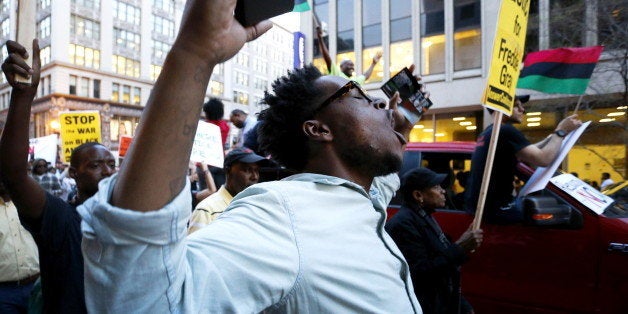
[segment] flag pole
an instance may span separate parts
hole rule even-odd
[[[501,111],[496,111],[494,115],[493,126],[486,162],[484,170],[483,179],[481,185],[479,197],[476,208],[475,216],[473,222],[472,230],[474,231],[479,229],[481,224],[484,208],[492,171],[497,143],[501,126],[503,114]]]
[[[573,114],[576,114],[579,108],[581,102],[583,98],[584,94],[581,94],[579,98],[574,111]]]

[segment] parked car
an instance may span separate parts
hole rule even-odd
[[[484,239],[482,245],[462,268],[462,292],[478,313],[628,313],[628,212],[614,201],[597,213],[556,185],[550,182],[545,189],[527,196],[524,204],[526,221],[509,225],[482,224]],[[417,166],[427,167],[437,172],[451,174],[451,183],[456,172],[469,170],[471,157],[475,143],[463,142],[446,143],[409,143],[405,153],[405,158],[401,174]],[[472,215],[454,206],[448,199],[447,208],[437,211],[434,215],[445,232],[456,240],[474,219]],[[520,163],[516,175],[525,182],[534,170]],[[389,216],[394,215],[401,201],[395,197],[389,207]],[[575,177],[577,185],[584,184],[584,188],[590,187]],[[450,189],[448,196],[455,193]]]

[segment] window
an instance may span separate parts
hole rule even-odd
[[[158,34],[160,34],[166,36],[170,38],[174,37],[174,22],[165,18],[153,15],[153,31]]]
[[[247,105],[248,105],[248,93],[243,92],[239,91],[234,91],[233,97],[233,101],[236,103]]]
[[[248,67],[249,59],[249,57],[247,53],[246,53],[241,52],[236,55],[236,63],[245,67]]]
[[[479,0],[472,0],[470,1],[455,1],[454,14],[454,70],[456,71],[477,68],[481,68],[481,4]]]
[[[112,89],[111,100],[114,102],[120,102],[120,84],[114,83],[112,85]]]
[[[244,72],[235,70],[235,80],[237,84],[244,86],[248,86],[248,74]]]
[[[264,79],[266,78],[255,77],[254,83],[254,87],[259,90],[266,90],[268,85],[268,80]]]
[[[128,85],[123,85],[122,94],[122,102],[127,104],[130,103],[131,97],[131,87]]]
[[[224,83],[212,80],[210,82],[210,92],[212,95],[221,96],[223,95],[224,91]]]
[[[139,52],[140,50],[140,35],[136,33],[118,28],[114,28],[114,42],[116,46],[125,48],[133,50]]]
[[[172,0],[153,0],[153,7],[163,11],[166,13],[171,14],[175,13],[174,12],[174,1]]]
[[[141,89],[138,87],[134,87],[133,90],[133,104],[139,106],[141,103]]]
[[[0,23],[0,37],[6,38],[10,37],[10,20],[11,19],[7,18],[1,22]]]
[[[354,27],[353,29],[354,15],[353,0],[337,0],[337,32],[338,30],[337,39],[337,62],[347,58],[347,57],[341,54],[344,52],[353,52],[354,46]]]
[[[51,76],[49,75],[47,76],[45,76],[41,77],[39,87],[40,98],[51,93]]]
[[[78,94],[78,96],[88,97],[89,95],[89,78],[83,77],[82,77],[80,81],[80,87],[77,94]]]
[[[72,0],[72,4],[87,8],[93,9],[95,10],[99,10],[100,6],[100,0]],[[43,0],[48,2],[48,5],[50,5],[50,0]]]
[[[77,91],[77,85],[78,77],[73,75],[70,75],[69,80],[69,94],[72,95],[76,95]]]
[[[390,53],[390,66],[391,76],[395,74],[405,67],[412,63],[413,57],[413,49],[411,39],[412,35],[411,16],[411,2],[402,0],[392,0],[390,3],[390,38],[391,42]]]
[[[51,29],[51,20],[50,15],[42,20],[38,23],[37,24],[37,33],[36,35],[38,39],[44,39],[50,37]]]
[[[130,4],[129,4],[115,0],[113,3],[113,15],[117,20],[139,26],[140,24],[140,9]]]
[[[153,40],[152,43],[152,53],[153,57],[159,60],[164,60],[168,52],[171,48],[170,44],[159,41]]]
[[[51,3],[51,0],[38,0],[37,3],[37,11],[42,10],[47,8],[50,7]],[[9,2],[7,1],[0,1],[3,2]]]
[[[100,97],[100,91],[101,81],[97,79],[94,79],[93,82],[93,97],[99,99]]]
[[[216,65],[213,70],[212,75],[223,75],[224,73],[224,64],[221,63],[221,64]]]
[[[157,79],[162,69],[162,66],[158,66],[158,65],[151,64],[151,78],[154,82]]]
[[[99,69],[100,67],[100,51],[90,48],[85,47],[78,45],[73,44],[69,44],[69,59],[73,64],[90,68]]]
[[[119,142],[119,137],[123,135],[128,136],[133,136],[139,121],[139,119],[135,117],[126,117],[115,115],[110,119],[110,140],[115,142]]]
[[[0,0],[0,13],[4,13],[9,11],[10,0]],[[48,2],[51,0],[47,0]]]
[[[253,67],[255,71],[262,73],[266,73],[267,71],[267,63],[264,59],[260,58],[254,58],[253,61]]]
[[[437,0],[422,0],[421,25],[421,71],[422,75],[445,73],[445,44],[444,21],[444,2]]]
[[[364,1],[362,9],[362,53],[363,59],[362,63],[363,71],[364,72],[369,68],[372,63],[373,57],[378,53],[382,51],[381,4],[381,0],[372,0],[370,1]],[[379,62],[375,67],[371,75],[366,83],[382,81],[383,75],[383,62]]]
[[[583,0],[550,0],[550,48],[571,47],[579,47],[583,46],[583,39],[586,33],[586,23],[582,23],[576,22],[585,19],[585,6]]]
[[[74,36],[95,40],[100,40],[100,23],[87,19],[72,14],[70,22],[70,33],[76,35]]]
[[[51,50],[50,46],[46,46],[46,47],[40,49],[40,56],[41,66],[43,66],[51,62]]]
[[[122,56],[116,55],[112,55],[112,67],[115,73],[116,73],[132,77],[140,77],[140,62],[136,60],[130,59]]]
[[[329,22],[329,5],[328,0],[313,0],[313,11],[319,19],[323,32],[322,39],[326,47],[329,47],[329,40],[327,32],[327,26]],[[312,63],[323,73],[327,73],[327,68],[323,59],[316,34],[316,30],[313,30],[313,40],[314,38],[313,47],[313,58]]]

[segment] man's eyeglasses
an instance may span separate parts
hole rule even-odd
[[[370,103],[374,101],[366,94],[366,93],[357,82],[353,81],[349,81],[348,83],[343,86],[337,91],[319,105],[315,111],[316,112],[321,110],[331,103],[345,96],[350,93],[352,89],[358,89],[359,93]]]

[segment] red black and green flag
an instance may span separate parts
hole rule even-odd
[[[295,0],[295,5],[293,11],[294,12],[304,12],[310,10],[310,7],[307,1],[308,0]]]
[[[530,89],[548,93],[577,94],[584,94],[596,64],[603,49],[602,45],[593,47],[571,48],[563,48],[534,52],[527,55],[524,61],[524,67],[521,72],[516,88]]]

